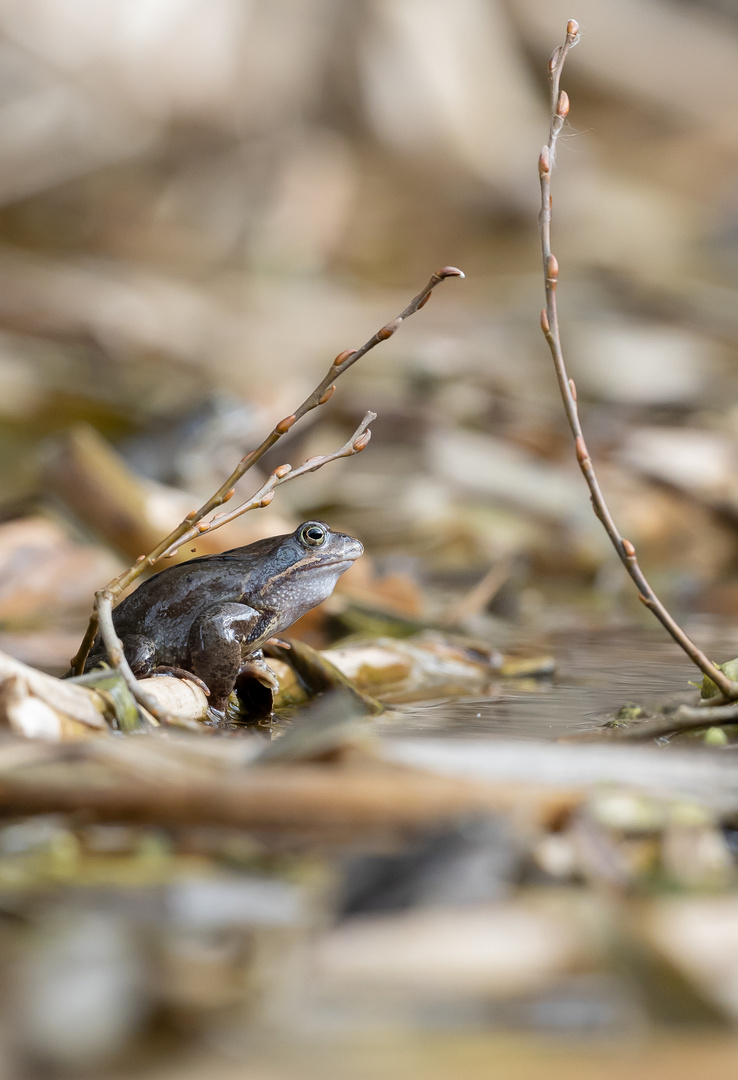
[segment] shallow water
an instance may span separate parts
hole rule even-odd
[[[688,700],[693,691],[688,683],[699,680],[699,673],[669,637],[655,629],[652,633],[641,629],[572,633],[548,637],[544,646],[556,659],[556,675],[539,680],[500,680],[492,697],[420,702],[394,707],[377,721],[382,734],[394,736],[430,736],[552,739],[597,730],[627,702],[645,705],[656,702]],[[719,627],[701,627],[700,644],[720,662],[738,654],[738,637]]]

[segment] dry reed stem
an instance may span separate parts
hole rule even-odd
[[[539,221],[543,261],[546,301],[546,307],[541,314],[541,325],[552,355],[565,412],[575,443],[576,457],[589,489],[594,512],[600,520],[620,559],[638,589],[640,600],[655,616],[697,667],[717,685],[724,699],[738,699],[738,684],[729,679],[691,640],[663,605],[648,582],[639,565],[633,544],[619,533],[599,485],[584,438],[579,418],[575,383],[568,376],[561,345],[557,307],[558,262],[551,248],[552,203],[551,198],[551,173],[555,157],[557,140],[569,111],[569,98],[565,91],[560,90],[560,79],[568,53],[579,40],[579,25],[574,19],[568,22],[564,44],[555,49],[549,61],[550,102],[551,118],[548,141],[541,151],[538,162],[541,194]]]
[[[525,817],[544,828],[571,812],[586,796],[582,788],[562,788],[551,785],[491,783],[428,774],[413,770],[377,768],[374,764],[352,767],[318,764],[291,764],[249,769],[228,776],[195,768],[164,774],[159,760],[153,777],[140,767],[136,775],[117,777],[104,769],[98,775],[76,771],[36,777],[28,768],[0,774],[0,816],[83,812],[85,820],[202,827],[207,826],[290,831],[297,837],[317,829],[345,837],[355,832],[407,828],[424,828],[465,815],[492,813],[525,807]],[[85,747],[77,748],[77,757],[83,759]]]

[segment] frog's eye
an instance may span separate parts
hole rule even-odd
[[[306,546],[320,546],[325,542],[328,530],[323,525],[316,523],[308,523],[301,528],[299,532],[298,537],[301,543]]]

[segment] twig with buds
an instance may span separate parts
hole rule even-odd
[[[583,435],[578,412],[576,386],[568,375],[561,345],[557,307],[558,262],[551,248],[551,223],[552,219],[551,174],[556,152],[557,140],[569,111],[569,98],[565,91],[560,90],[560,79],[568,53],[579,41],[579,25],[574,19],[567,23],[565,42],[554,50],[549,62],[549,74],[551,118],[548,141],[541,151],[538,164],[541,194],[539,221],[544,270],[546,306],[541,315],[541,326],[551,352],[566,415],[575,443],[576,457],[589,489],[594,512],[600,520],[625,568],[637,587],[640,600],[655,616],[697,667],[717,685],[723,698],[710,699],[714,704],[738,698],[738,683],[732,681],[696,646],[663,605],[649,584],[639,565],[633,544],[619,533],[599,485]]]
[[[367,414],[347,445],[324,458],[312,459],[295,470],[286,465],[274,470],[266,484],[250,499],[231,512],[208,517],[212,512],[232,498],[236,484],[293,425],[310,411],[325,404],[333,394],[336,380],[362,357],[377,345],[393,336],[403,322],[426,304],[434,288],[447,277],[465,277],[458,268],[447,266],[433,274],[425,286],[396,318],[382,327],[358,349],[345,350],[337,356],[320,382],[294,412],[281,420],[257,448],[247,453],[217,491],[198,509],[191,512],[148,554],[140,557],[133,565],[96,594],[95,606],[79,649],[70,663],[74,674],[81,674],[96,634],[100,630],[112,663],[116,664],[139,701],[156,717],[160,710],[140,689],[124,657],[121,644],[114,631],[111,611],[121,595],[140,575],[165,557],[172,557],[180,544],[203,533],[218,528],[249,510],[268,505],[277,486],[306,472],[314,471],[330,461],[359,452],[367,445],[370,437],[368,426],[375,414]]]
[[[248,500],[229,512],[217,515],[207,521],[193,524],[189,530],[180,537],[178,543],[183,543],[218,528],[251,510],[267,506],[273,500],[275,488],[310,472],[314,472],[330,462],[359,453],[368,445],[371,437],[369,426],[376,418],[376,413],[369,411],[349,440],[339,449],[326,455],[312,457],[294,470],[288,463],[274,469],[265,484]],[[165,720],[167,714],[152,696],[143,690],[127,662],[122,644],[115,630],[112,613],[115,596],[109,586],[96,593],[96,609],[100,632],[111,664],[118,669],[138,702],[157,720]],[[173,546],[162,553],[160,559],[176,555],[177,547]]]
[[[177,554],[178,546],[223,526],[249,511],[265,507],[271,503],[276,488],[310,472],[314,472],[333,461],[354,455],[364,450],[372,437],[368,426],[376,419],[377,413],[368,410],[359,426],[348,441],[339,449],[327,455],[311,457],[295,470],[288,464],[284,464],[274,469],[263,486],[249,499],[230,511],[218,514],[207,520],[194,524],[169,548],[163,552],[160,558],[171,558]]]

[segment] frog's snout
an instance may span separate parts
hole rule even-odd
[[[353,561],[359,558],[364,552],[364,546],[360,541],[354,538],[350,538],[350,544],[347,553],[347,557]]]

